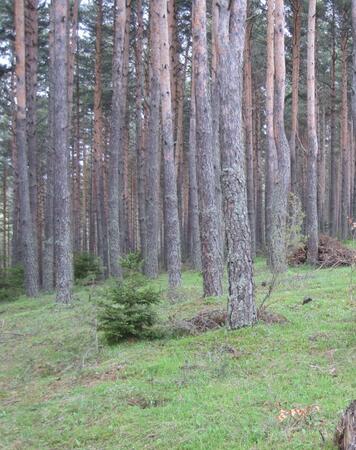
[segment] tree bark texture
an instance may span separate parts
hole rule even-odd
[[[67,0],[54,0],[54,150],[55,154],[54,159],[54,202],[55,224],[55,259],[56,281],[56,302],[64,304],[69,303],[71,299],[71,292],[73,275],[72,274],[72,249],[71,234],[70,211],[70,194],[68,174],[68,159],[69,155],[68,148],[68,98],[67,69],[68,59],[67,44],[67,33],[68,7]]]
[[[246,0],[220,0],[219,29],[218,35],[219,39],[219,68],[218,72],[221,114],[220,123],[221,138],[222,181],[224,205],[224,216],[226,235],[228,280],[229,287],[227,320],[229,328],[234,329],[253,324],[256,320],[256,310],[254,298],[251,246],[251,238],[248,213],[247,184],[245,169],[245,154],[243,142],[242,99],[244,39],[245,34]]]
[[[172,289],[177,288],[181,283],[181,266],[180,229],[178,211],[178,204],[176,174],[174,158],[173,126],[172,115],[172,109],[170,77],[170,62],[168,32],[167,7],[167,0],[160,0],[160,49],[161,71],[160,78],[161,100],[162,130],[163,155],[164,165],[164,194],[165,222],[164,227],[165,231],[166,253],[169,282],[169,287]]]
[[[25,275],[25,284],[26,294],[32,297],[38,295],[38,278],[37,259],[33,225],[30,206],[29,177],[28,170],[26,128],[26,72],[25,68],[26,64],[25,59],[25,21],[24,0],[16,0],[15,5],[15,30],[16,34],[15,41],[16,63],[16,98],[17,102],[16,113],[16,139],[17,153],[18,175],[19,201],[19,208],[22,252],[22,259]]]
[[[204,296],[217,296],[222,294],[220,236],[218,205],[216,203],[214,163],[212,119],[208,83],[208,59],[206,29],[206,0],[193,0],[192,24],[193,44],[193,61],[195,84],[196,124],[197,173],[199,198],[200,220],[201,246]]]

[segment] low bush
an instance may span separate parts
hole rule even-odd
[[[160,301],[160,293],[151,285],[147,283],[147,279],[138,271],[142,262],[140,258],[137,254],[130,254],[128,257],[121,260],[121,266],[125,269],[126,275],[123,280],[115,283],[115,285],[108,289],[105,301],[99,303],[99,329],[104,332],[105,337],[109,344],[113,344],[128,338],[148,338],[154,335],[153,328],[157,318],[153,306]]]
[[[18,265],[0,271],[0,301],[11,301],[15,300],[24,293],[24,272],[22,266]]]
[[[74,276],[76,281],[82,284],[89,284],[97,280],[101,276],[102,272],[101,262],[99,258],[92,254],[85,252],[81,253],[74,254]]]

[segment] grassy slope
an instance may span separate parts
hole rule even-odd
[[[192,337],[169,338],[148,342],[131,342],[112,347],[101,345],[96,351],[95,308],[92,291],[83,288],[77,290],[73,307],[57,310],[50,295],[36,300],[23,299],[9,304],[0,303],[0,447],[7,450],[84,449],[303,449],[332,448],[332,437],[339,414],[355,395],[356,388],[355,365],[356,360],[355,303],[350,300],[350,269],[342,269],[311,271],[306,268],[292,269],[281,279],[272,297],[273,310],[286,316],[290,323],[283,325],[259,324],[252,328],[229,333],[223,329]],[[223,304],[224,300],[201,299],[201,281],[197,274],[185,272],[181,300],[173,305],[166,301],[159,307],[162,320],[166,320],[168,316],[189,317],[198,310]],[[318,405],[321,409],[306,420],[288,419],[280,424],[277,419],[280,410]],[[257,297],[261,299],[266,289],[261,286],[261,281],[270,279],[263,261],[258,261],[256,268]],[[300,303],[306,294],[315,300],[304,306]],[[231,346],[237,350],[237,357],[228,351]],[[163,288],[167,280],[163,277],[158,282]],[[97,295],[105,288],[99,287]]]

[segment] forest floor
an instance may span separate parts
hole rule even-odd
[[[204,449],[312,450],[333,448],[333,435],[340,414],[356,394],[356,363],[355,298],[351,294],[352,282],[356,287],[356,274],[349,268],[314,270],[307,267],[292,268],[277,280],[276,287],[268,301],[271,310],[286,317],[289,322],[282,324],[259,323],[253,327],[231,332],[221,329],[194,336],[170,336],[150,341],[132,341],[109,347],[96,332],[96,297],[105,294],[105,286],[76,288],[73,305],[66,308],[56,308],[52,296],[43,296],[36,300],[23,298],[11,303],[0,303],[0,448],[8,450],[104,449]],[[201,275],[186,271],[180,299],[174,303],[164,299],[158,308],[161,322],[167,327],[168,317],[190,318],[200,310],[225,306],[226,299],[202,299],[201,294]],[[263,259],[255,263],[257,301],[264,297],[271,277]],[[165,289],[166,276],[162,275],[156,283]],[[304,296],[314,299],[303,305]]]

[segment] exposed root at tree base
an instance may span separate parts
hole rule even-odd
[[[339,424],[336,430],[335,437],[335,443],[340,450],[356,450],[356,400],[353,400],[345,411],[342,416]]]
[[[317,264],[321,267],[327,267],[325,268],[344,266],[349,266],[356,263],[356,251],[346,247],[338,240],[322,234],[319,239],[318,258]],[[304,264],[307,260],[307,244],[294,252],[289,258],[289,264],[293,266]]]

